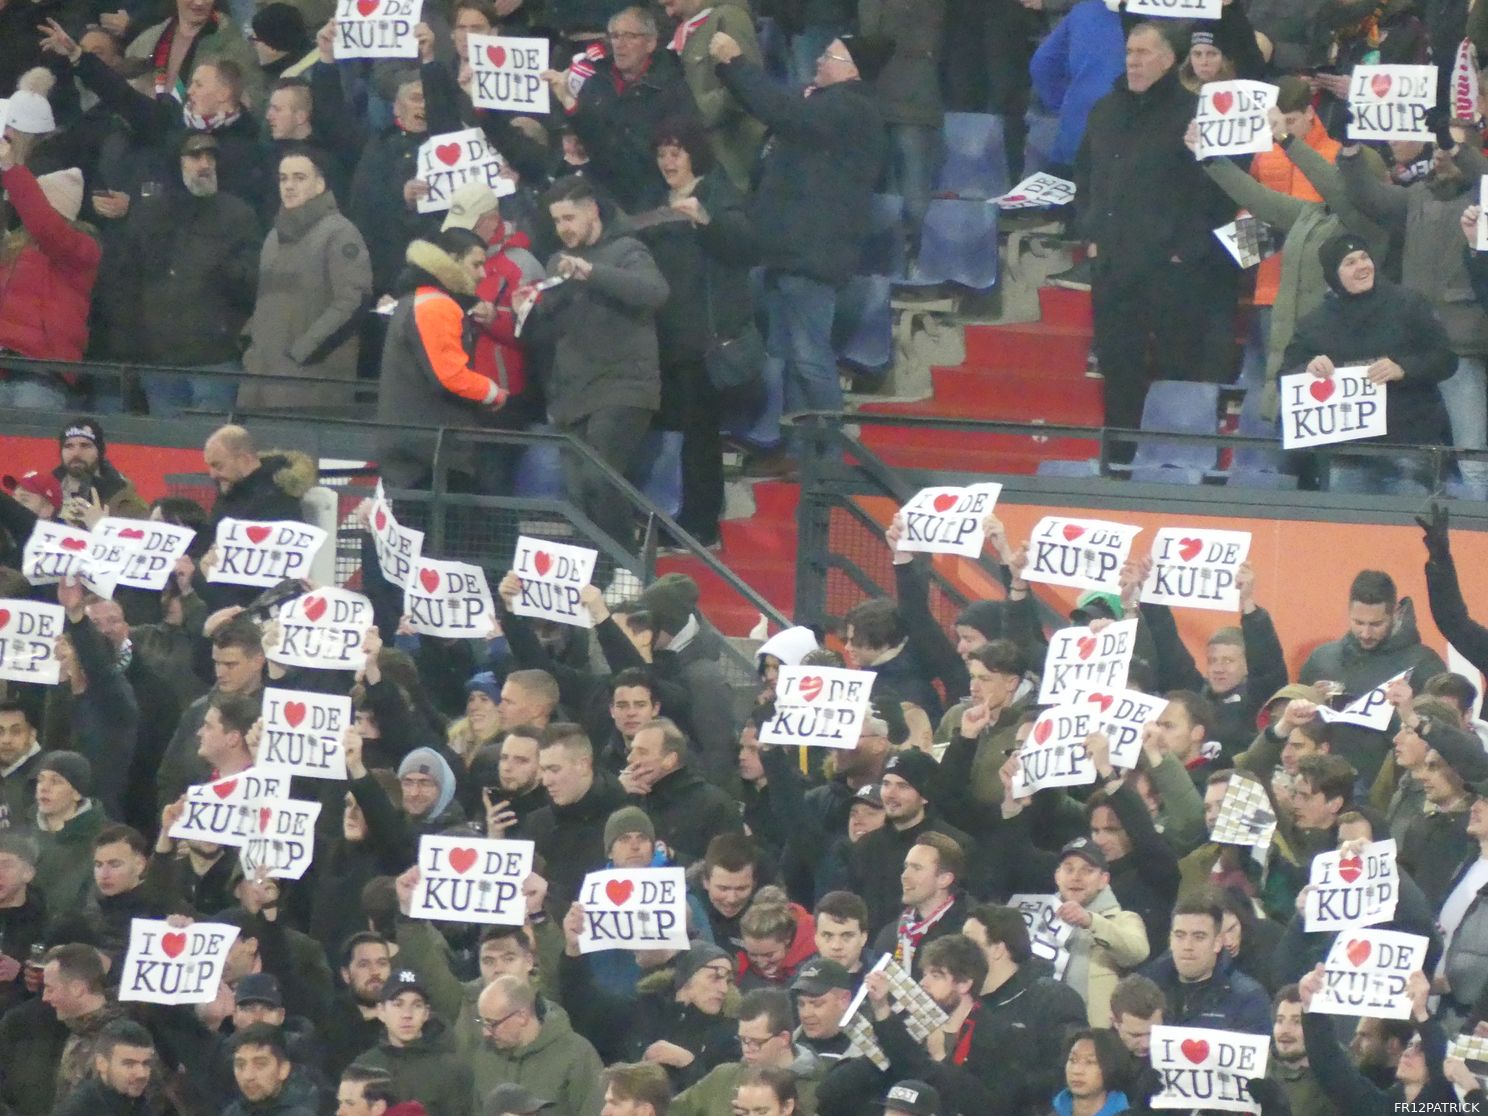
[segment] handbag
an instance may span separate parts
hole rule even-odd
[[[763,388],[763,371],[767,354],[764,340],[752,318],[745,324],[735,338],[720,338],[715,327],[711,293],[711,270],[704,261],[704,284],[706,319],[711,342],[704,356],[705,369],[710,382],[716,391],[735,402],[749,398]]]

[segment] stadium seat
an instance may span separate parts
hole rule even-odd
[[[936,186],[937,192],[964,198],[998,198],[1010,189],[1006,160],[1003,117],[997,115],[970,113],[946,113],[943,129],[945,156]]]
[[[1099,462],[1095,459],[1069,460],[1052,459],[1039,461],[1035,475],[1053,477],[1078,478],[1098,478],[1100,474]]]
[[[998,272],[998,212],[995,206],[982,201],[954,199],[935,199],[931,203],[922,228],[921,246],[917,260],[918,272],[913,278],[898,281],[903,285],[914,286],[953,282],[977,291],[986,291],[996,284]]]
[[[1218,432],[1218,385],[1180,381],[1157,381],[1151,384],[1144,402],[1140,430],[1173,433],[1214,434]],[[1217,447],[1138,441],[1130,468],[1133,473],[1140,469],[1161,467],[1198,470],[1201,474],[1215,469],[1218,452]],[[1112,467],[1123,473],[1126,468]]]
[[[1296,489],[1297,478],[1285,472],[1286,454],[1280,449],[1278,441],[1276,447],[1238,447],[1234,450],[1228,474],[1228,483],[1244,487],[1279,489]],[[1259,414],[1261,391],[1257,388],[1247,392],[1241,408],[1236,433],[1243,436],[1278,440],[1277,426]]]
[[[1192,485],[1203,485],[1205,477],[1205,469],[1195,468],[1145,465],[1131,467],[1130,480],[1135,483]]]
[[[864,240],[863,258],[860,267],[861,274],[894,277],[903,276],[906,266],[903,197],[895,194],[875,194],[870,209],[870,225]]]
[[[632,468],[628,479],[648,497],[652,503],[674,518],[680,510],[682,501],[680,449],[682,440],[681,432],[652,430],[647,436],[638,453],[636,465]]]
[[[1030,111],[1026,116],[1027,135],[1025,149],[1024,178],[1047,170],[1050,160],[1050,154],[1056,141],[1060,122],[1059,116]]]
[[[881,372],[892,363],[894,354],[893,317],[890,303],[891,283],[888,277],[879,275],[855,276],[839,295],[837,317],[834,322],[834,334],[839,359],[865,372]]]

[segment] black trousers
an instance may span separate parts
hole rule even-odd
[[[597,409],[575,422],[561,425],[561,429],[589,445],[606,464],[623,476],[628,473],[650,428],[654,412],[647,408],[635,406],[611,406]],[[628,551],[635,546],[634,516],[630,501],[615,490],[609,479],[576,454],[565,452],[563,460],[564,487],[567,494],[593,523]]]
[[[659,422],[662,427],[681,432],[682,506],[676,520],[685,530],[706,542],[716,538],[724,501],[724,481],[722,459],[722,403],[700,358],[663,368],[663,406]]]

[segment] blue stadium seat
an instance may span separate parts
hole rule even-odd
[[[893,319],[890,302],[891,282],[888,277],[878,275],[854,276],[839,295],[834,326],[837,354],[841,360],[865,372],[879,372],[892,365],[894,354]]]
[[[1038,462],[1036,475],[1054,477],[1077,478],[1098,478],[1100,474],[1099,460],[1093,459],[1069,460],[1049,459]]]
[[[638,453],[637,463],[628,479],[661,509],[674,517],[681,507],[681,433],[654,430],[647,435]],[[536,499],[562,499],[565,495],[562,476],[562,451],[557,444],[538,443],[528,447],[520,459],[513,482],[513,495]]]
[[[1024,176],[1028,177],[1042,171],[1047,171],[1051,153],[1057,138],[1060,122],[1058,115],[1051,115],[1040,112],[1030,111],[1026,116],[1027,136],[1025,146]]]
[[[1277,442],[1276,447],[1238,447],[1234,450],[1229,471],[1229,483],[1244,487],[1279,489],[1296,489],[1297,478],[1285,472],[1286,454],[1280,449],[1276,424],[1262,417],[1259,412],[1261,389],[1257,387],[1247,392],[1242,404],[1236,431],[1239,435],[1269,439]]]
[[[906,254],[903,197],[895,194],[874,194],[870,211],[870,224],[865,237],[860,273],[893,277],[903,276],[906,268]]]
[[[904,285],[931,285],[950,281],[981,292],[996,285],[998,270],[998,212],[996,206],[981,201],[954,199],[935,199],[930,204],[922,229],[921,245],[917,261],[918,273],[914,278],[899,281]]]
[[[1146,465],[1148,466],[1132,466],[1130,480],[1135,483],[1160,484],[1173,484],[1194,486],[1204,484],[1205,470],[1201,468],[1194,468]]]
[[[1006,193],[1010,187],[1006,159],[1003,118],[997,115],[968,113],[946,113],[943,128],[945,156],[936,186],[936,191],[966,198],[996,198]]]
[[[1151,384],[1144,402],[1140,428],[1145,431],[1173,433],[1215,434],[1218,430],[1219,385],[1178,381],[1156,381]],[[1215,469],[1218,451],[1215,446],[1194,445],[1190,446],[1138,441],[1132,463],[1133,471],[1149,467],[1193,469],[1205,472]]]

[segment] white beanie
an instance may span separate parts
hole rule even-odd
[[[37,183],[49,202],[56,211],[70,221],[77,220],[83,202],[84,182],[82,171],[75,167],[37,177]]]
[[[7,125],[16,131],[34,135],[43,135],[56,131],[56,122],[47,96],[55,84],[55,76],[44,67],[36,67],[22,75],[17,85],[17,90],[8,101],[9,115]]]

